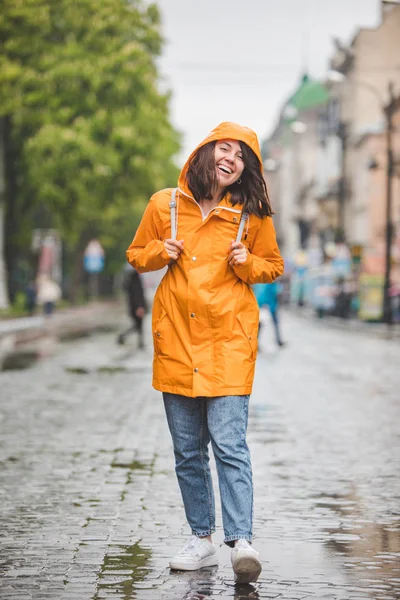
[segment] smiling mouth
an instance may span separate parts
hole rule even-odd
[[[217,165],[218,169],[223,173],[229,175],[233,174],[232,173],[232,170],[231,170],[227,167],[223,165]]]

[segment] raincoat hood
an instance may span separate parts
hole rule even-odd
[[[193,196],[187,186],[186,175],[190,161],[197,151],[200,148],[210,142],[226,139],[232,139],[246,143],[256,155],[259,161],[261,174],[263,171],[261,153],[257,136],[253,130],[247,127],[231,122],[222,122],[210,132],[206,138],[200,143],[190,155],[183,167],[179,176],[178,185],[179,189],[189,196]]]

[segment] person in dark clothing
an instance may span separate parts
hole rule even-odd
[[[25,308],[29,315],[29,316],[33,316],[35,312],[36,308],[37,296],[37,291],[35,282],[33,280],[28,283],[25,289]]]
[[[335,303],[334,314],[342,319],[348,319],[350,315],[351,309],[352,294],[351,293],[351,284],[342,276],[338,278],[337,285],[337,290],[335,299]]]
[[[128,310],[133,322],[129,328],[120,334],[117,339],[118,344],[123,345],[128,334],[134,331],[138,332],[138,346],[140,350],[144,348],[143,320],[147,310],[147,305],[144,293],[141,277],[137,270],[129,265],[124,274],[123,288],[126,294],[128,303]]]

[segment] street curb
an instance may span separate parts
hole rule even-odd
[[[49,319],[44,319],[40,317],[33,317],[32,321],[25,318],[21,324],[17,318],[9,321],[3,333],[0,329],[0,371],[26,368],[44,356],[48,356],[54,352],[58,343],[70,341],[102,332],[117,330],[121,310],[119,304],[115,303],[100,303],[62,312]]]

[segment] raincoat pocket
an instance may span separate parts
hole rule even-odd
[[[251,323],[247,322],[247,319],[241,314],[237,314],[236,318],[240,325],[242,331],[248,342],[251,351],[251,355],[254,360],[256,359],[258,342],[257,337],[258,332],[257,325],[255,326]]]
[[[169,354],[168,349],[170,345],[170,338],[169,333],[171,330],[172,325],[170,320],[165,310],[162,308],[160,315],[155,324],[153,332],[154,345],[155,353],[159,356],[168,356]]]

